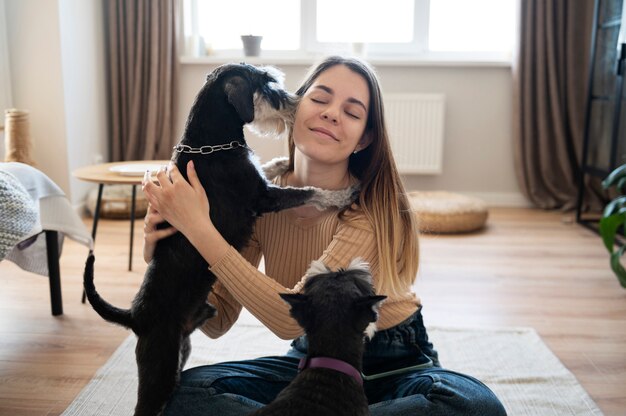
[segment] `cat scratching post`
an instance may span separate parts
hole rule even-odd
[[[29,122],[29,115],[28,111],[13,109],[5,110],[5,162],[21,162],[33,166],[37,165],[31,157],[32,144],[30,135]]]

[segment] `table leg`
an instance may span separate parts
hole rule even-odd
[[[95,209],[93,222],[92,227],[92,239],[95,247],[95,242],[98,222],[99,218],[101,203],[104,184],[100,183],[98,190],[98,194]],[[81,302],[85,304],[86,296],[84,289],[83,290]]]
[[[94,220],[92,226],[92,238],[95,245],[95,241],[100,211],[102,196],[104,184],[99,184],[98,194],[96,204],[94,215]]]
[[[62,315],[63,311],[61,285],[60,278],[59,256],[58,231],[47,230],[45,231],[46,245],[47,259],[49,278],[51,305],[52,315],[55,316]]]
[[[129,261],[128,270],[131,271],[132,269],[133,244],[134,236],[135,209],[136,207],[136,185],[132,185],[132,192],[131,209],[130,216],[131,214],[130,227],[130,240]]]

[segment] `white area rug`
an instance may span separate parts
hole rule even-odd
[[[600,410],[573,376],[547,347],[533,328],[503,328],[489,329],[429,327],[429,335],[439,353],[441,362],[446,368],[471,375],[481,380],[493,390],[506,407],[509,416],[603,415]],[[119,416],[131,415],[136,399],[136,367],[134,359],[135,335],[130,335],[62,415],[67,416],[92,416],[96,415]],[[212,340],[198,331],[192,335],[193,352],[186,367],[190,367],[217,362],[245,359],[269,355],[281,355],[289,349],[289,342],[281,340],[272,334],[245,311],[234,328],[218,340]]]

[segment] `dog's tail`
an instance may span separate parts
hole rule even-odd
[[[129,329],[133,329],[133,321],[130,309],[120,309],[110,304],[103,299],[96,290],[94,283],[94,266],[95,258],[92,251],[90,252],[86,263],[84,275],[84,288],[87,298],[95,311],[104,319],[110,322],[121,325]]]

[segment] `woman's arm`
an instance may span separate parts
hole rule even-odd
[[[147,180],[144,184],[144,191],[151,205],[173,226],[184,234],[209,264],[212,272],[217,276],[220,283],[235,300],[246,307],[250,312],[280,338],[292,339],[304,333],[296,321],[290,316],[289,307],[280,297],[280,293],[299,291],[305,277],[294,288],[287,288],[274,279],[262,273],[224,240],[209,218],[209,202],[190,161],[187,168],[189,184],[175,167],[171,170],[171,181],[162,170],[157,175],[160,186],[154,184]],[[319,259],[331,268],[346,267],[354,257],[361,257],[369,264],[375,277],[378,266],[376,248],[371,227],[357,227],[349,222],[342,223],[332,241]]]
[[[218,338],[227,332],[237,320],[241,311],[242,307],[241,303],[225,288],[219,278],[214,285],[212,290],[208,297],[208,301],[217,308],[217,315],[205,322],[200,329],[207,335],[212,338]],[[248,245],[242,251],[242,256],[251,264],[258,268],[262,255],[258,244],[252,239]]]
[[[286,287],[280,283],[278,277],[272,278],[262,273],[252,266],[232,247],[223,258],[216,264],[212,265],[211,270],[234,297],[248,309],[251,313],[280,338],[289,340],[302,335],[303,331],[294,319],[290,317],[289,306],[279,297],[279,293],[292,293],[299,292],[308,277],[304,276],[292,287]],[[330,243],[318,259],[332,269],[345,268],[355,257],[360,257],[369,263],[375,280],[378,275],[378,266],[376,246],[371,227],[358,227],[351,223],[340,222]],[[280,231],[273,228],[272,232],[276,232],[276,238],[280,238]]]

